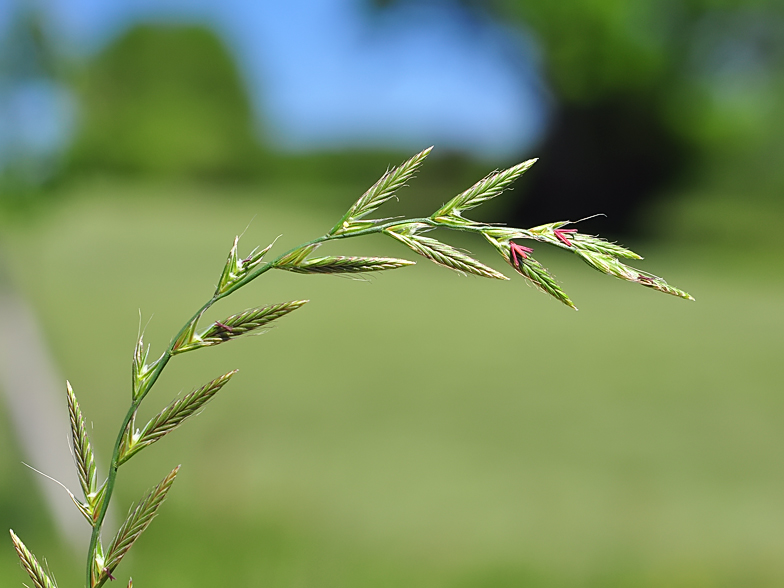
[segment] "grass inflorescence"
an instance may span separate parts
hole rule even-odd
[[[453,198],[428,217],[367,219],[413,177],[431,150],[426,149],[383,175],[326,234],[292,248],[265,262],[276,241],[263,248],[254,248],[245,258],[239,254],[239,237],[235,238],[212,296],[188,320],[157,359],[149,361],[150,351],[140,335],[133,353],[130,406],[118,432],[106,478],[99,484],[95,461],[82,413],[73,390],[67,383],[66,393],[71,425],[72,448],[83,498],[79,499],[69,491],[69,495],[92,528],[86,563],[86,588],[99,588],[114,578],[114,572],[137,539],[145,531],[163,503],[180,469],[176,467],[131,509],[105,551],[101,535],[120,467],[145,448],[158,441],[199,411],[237,374],[234,369],[171,403],[138,429],[137,411],[172,357],[227,342],[249,333],[256,332],[305,305],[308,300],[296,300],[259,306],[200,327],[203,316],[212,306],[272,269],[302,274],[353,274],[397,269],[414,265],[413,261],[397,258],[342,256],[310,257],[323,243],[374,234],[387,235],[428,260],[461,273],[508,281],[505,274],[473,258],[470,254],[426,234],[436,228],[477,234],[489,242],[511,268],[544,292],[572,308],[576,306],[546,268],[533,257],[534,249],[516,242],[540,243],[572,251],[590,266],[606,274],[691,301],[691,295],[668,284],[664,279],[626,265],[620,259],[642,259],[639,255],[619,245],[578,231],[569,220],[523,229],[469,220],[464,213],[501,194],[537,161],[532,159],[505,170],[494,172]],[[13,545],[36,588],[53,588],[57,585],[12,530]]]

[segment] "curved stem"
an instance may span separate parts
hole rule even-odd
[[[87,571],[87,588],[92,587],[93,569],[96,550],[102,527],[114,489],[119,466],[118,462],[123,439],[127,429],[135,413],[146,395],[156,382],[166,365],[173,355],[173,349],[174,343],[193,321],[198,319],[208,308],[217,301],[218,297],[213,297],[197,311],[174,338],[162,356],[157,360],[155,370],[151,376],[145,392],[133,400],[120,428],[113,450],[103,498],[98,515],[93,526],[88,552]],[[103,584],[105,580],[96,584],[97,588]]]
[[[216,298],[220,299],[228,295],[252,281],[260,275],[275,267],[278,262],[287,255],[299,249],[312,245],[323,243],[329,241],[363,236],[380,233],[389,228],[397,225],[415,223],[426,224],[434,227],[447,226],[429,217],[405,219],[399,219],[383,224],[378,225],[354,232],[324,235],[293,248],[279,256],[274,260],[266,263],[260,266],[255,270]],[[467,226],[463,230],[474,230]]]

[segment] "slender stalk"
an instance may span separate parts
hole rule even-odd
[[[173,347],[174,343],[190,324],[200,316],[216,302],[218,297],[214,296],[200,308],[173,339],[169,346],[156,364],[156,368],[150,378],[150,382],[145,393],[133,400],[120,428],[114,447],[106,482],[105,496],[100,508],[98,516],[92,530],[90,542],[88,549],[87,570],[87,588],[92,585],[93,564],[95,559],[96,550],[102,528],[113,492],[119,467],[118,462],[123,438],[134,414],[137,410],[146,395],[156,382],[165,367],[172,356]],[[96,585],[100,587],[105,580]]]

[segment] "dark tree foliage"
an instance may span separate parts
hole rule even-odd
[[[720,79],[733,55],[746,55],[752,66],[773,73],[782,61],[784,42],[784,5],[778,0],[638,0],[630,3],[613,0],[562,0],[554,3],[537,0],[439,0],[443,4],[478,22],[492,21],[516,28],[540,47],[542,74],[554,100],[552,122],[541,144],[521,157],[540,156],[526,183],[527,196],[511,214],[510,222],[542,223],[554,217],[576,219],[600,211],[608,216],[589,221],[592,230],[618,234],[633,230],[636,213],[646,203],[698,166],[705,150],[706,126],[732,126],[731,116],[716,116],[713,76]],[[369,0],[379,11],[407,0]],[[719,133],[725,142],[731,133]]]
[[[600,213],[607,215],[587,219],[593,230],[621,234],[633,229],[638,208],[675,180],[688,165],[689,158],[693,157],[690,146],[658,117],[651,115],[655,108],[646,97],[626,94],[606,97],[594,103],[571,103],[559,105],[548,133],[543,143],[537,147],[536,154],[540,159],[531,172],[527,189],[528,198],[520,199],[518,206],[510,212],[514,218],[526,218],[530,224],[542,224],[549,218],[582,219]]]

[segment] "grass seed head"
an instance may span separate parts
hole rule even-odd
[[[35,588],[57,588],[56,583],[47,574],[34,556],[14,532],[13,530],[10,530],[10,535],[16,551],[20,559],[23,566],[34,583]]]

